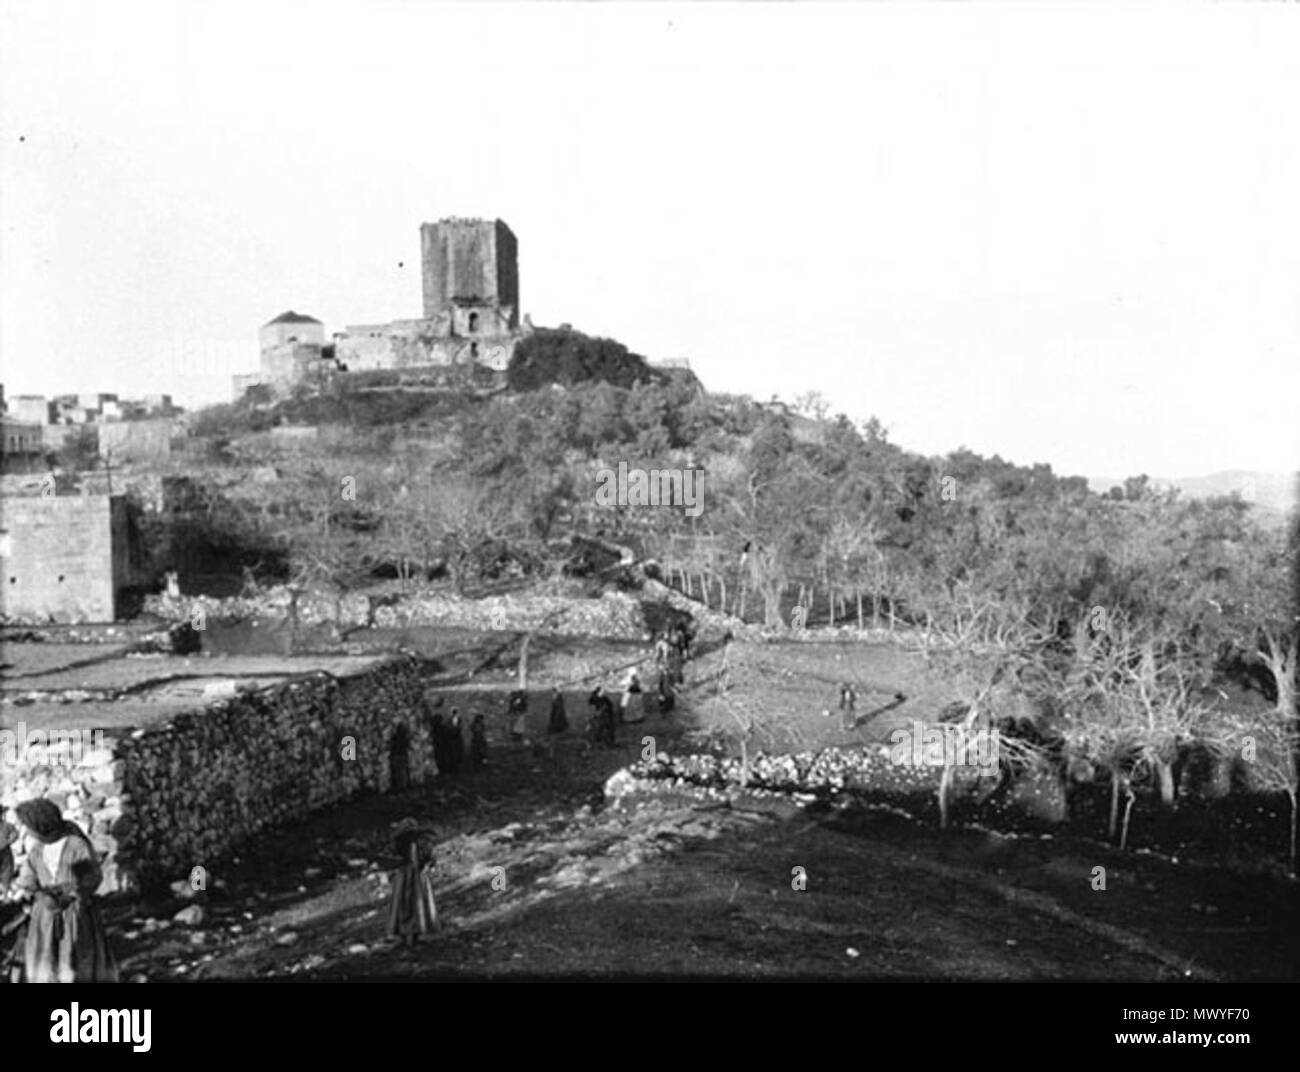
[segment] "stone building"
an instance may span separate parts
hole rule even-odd
[[[43,451],[43,424],[29,423],[12,419],[6,416],[0,419],[0,453],[11,456],[40,455]]]
[[[10,398],[6,406],[6,414],[14,420],[24,424],[45,425],[51,423],[51,403],[44,395],[18,395]]]
[[[145,569],[144,554],[126,496],[120,495],[41,495],[5,498],[0,517],[0,614],[12,619],[109,622],[119,617],[125,591],[141,582]]]
[[[171,441],[178,431],[173,420],[166,418],[157,418],[129,421],[116,421],[100,425],[98,429],[98,449],[100,456],[114,463],[159,461],[168,458],[171,452]]]
[[[236,399],[256,383],[282,391],[322,373],[477,365],[504,372],[519,341],[533,330],[530,322],[519,313],[518,241],[504,221],[450,218],[421,225],[423,318],[350,325],[326,342],[320,321],[290,311],[263,326],[260,333],[261,367],[257,376],[237,375],[233,382]]]

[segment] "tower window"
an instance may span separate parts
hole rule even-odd
[[[479,356],[479,350],[477,342],[471,344],[470,352],[472,359],[477,360]]]
[[[477,312],[470,312],[468,320],[468,329],[472,334],[478,330],[478,324],[479,316]]]

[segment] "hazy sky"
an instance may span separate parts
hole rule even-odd
[[[7,393],[172,391],[185,404],[229,399],[231,373],[256,370],[256,328],[286,308],[318,316],[332,332],[347,324],[421,315],[418,224],[450,215],[502,217],[519,237],[522,308],[537,322],[610,335],[652,358],[687,356],[710,389],[789,397],[816,390],[853,418],[879,415],[902,446],[934,454],[960,446],[1084,475],[1192,475],[1230,468],[1293,469],[1300,448],[1300,5],[527,4],[72,4],[0,1],[0,344]]]

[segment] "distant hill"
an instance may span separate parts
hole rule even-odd
[[[1265,509],[1285,513],[1294,510],[1300,500],[1300,473],[1230,470],[1202,476],[1177,479],[1151,477],[1151,486],[1160,491],[1176,486],[1187,498],[1204,498],[1229,495],[1236,492],[1245,500]],[[1093,491],[1104,494],[1113,486],[1123,486],[1124,479],[1095,477],[1088,480],[1089,486]]]

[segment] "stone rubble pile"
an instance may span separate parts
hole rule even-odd
[[[750,758],[749,788],[784,793],[831,795],[847,790],[886,788],[903,792],[931,792],[938,784],[941,772],[939,768],[910,766],[891,763],[888,746],[860,749],[831,747],[815,752],[792,754],[757,753]],[[606,785],[607,797],[646,787],[640,783],[668,782],[673,785],[725,789],[740,785],[742,766],[740,758],[697,753],[678,756],[660,753],[652,760],[639,762],[614,775]]]
[[[130,881],[120,873],[116,856],[117,843],[130,831],[129,798],[124,788],[125,764],[116,754],[121,740],[106,733],[91,736],[90,748],[83,742],[56,734],[53,740],[46,738],[39,748],[26,749],[20,744],[0,752],[0,813],[24,800],[44,796],[60,806],[66,819],[78,824],[104,859],[101,893],[130,887]],[[20,838],[12,847],[20,867],[24,861],[26,839]]]
[[[558,635],[580,635],[627,639],[645,639],[647,630],[639,601],[621,592],[607,591],[598,599],[579,599],[570,597],[522,594],[469,599],[448,595],[412,596],[394,605],[378,608],[375,623],[381,627],[435,625],[479,630],[522,632],[537,628],[547,622],[546,631]]]

